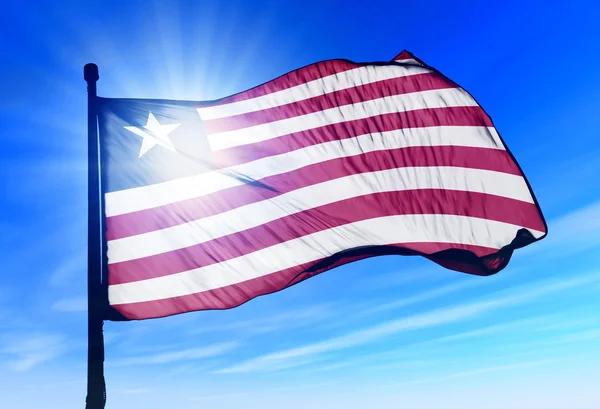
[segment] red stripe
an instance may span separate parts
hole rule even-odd
[[[352,104],[364,102],[381,98],[424,91],[452,88],[457,86],[437,72],[401,77],[370,83],[336,91],[295,102],[258,111],[211,120],[203,121],[207,134],[213,134],[235,130],[295,117]]]
[[[199,108],[210,106],[218,106],[262,96],[293,87],[328,76],[341,73],[349,70],[359,68],[360,65],[346,61],[340,60],[331,60],[317,63],[292,71],[268,82],[246,91],[208,103],[202,104]]]
[[[414,58],[408,51],[404,50],[394,58],[393,61],[398,61],[405,60],[414,59]]]
[[[113,240],[173,226],[224,212],[245,205],[268,199],[304,187],[355,174],[405,167],[426,166],[447,166],[491,170],[520,176],[518,168],[511,159],[507,152],[502,150],[468,147],[446,146],[423,147],[419,146],[383,151],[376,151],[350,157],[335,159],[310,165],[294,171],[261,179],[261,183],[272,188],[267,189],[247,184],[225,189],[206,196],[186,200],[158,207],[107,218],[107,240]]]
[[[543,230],[543,223],[539,218],[536,205],[511,199],[478,193],[436,189],[424,189],[422,190],[398,191],[372,194],[344,200],[310,209],[294,214],[233,234],[215,239],[205,243],[139,259],[109,264],[109,284],[120,284],[169,275],[221,262],[238,257],[284,242],[339,226],[363,220],[387,216],[417,214],[442,214],[461,215],[500,221],[538,230]]]
[[[455,107],[426,109],[386,114],[334,124],[281,136],[276,138],[252,144],[235,147],[219,151],[213,153],[214,161],[221,167],[227,167],[245,163],[255,160],[292,151],[314,145],[374,133],[392,131],[400,129],[429,127],[436,126],[493,126],[490,119],[478,105],[473,107]]]
[[[301,265],[225,287],[194,294],[153,301],[116,305],[112,306],[129,320],[137,320],[162,317],[192,311],[234,308],[256,297],[276,292],[333,268],[355,261],[379,255],[378,248],[372,248],[370,253],[343,257],[326,267],[308,272],[309,269],[325,259]],[[389,248],[393,247],[400,251],[405,250],[413,250],[427,254],[431,254],[452,248],[469,251],[479,254],[494,254],[496,250],[476,246],[436,243],[405,243],[386,246]],[[452,269],[454,265],[462,265],[461,260],[445,257],[441,255],[430,257],[433,261]],[[471,268],[467,271],[471,274],[486,275],[493,274],[498,269],[486,269],[476,264],[469,264]]]

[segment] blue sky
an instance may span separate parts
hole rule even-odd
[[[388,60],[405,48],[469,90],[490,115],[528,177],[549,223],[549,237],[517,253],[507,268],[497,276],[482,278],[451,272],[419,258],[385,257],[359,262],[328,272],[280,293],[256,299],[236,309],[218,312],[199,312],[155,320],[105,324],[108,408],[236,408],[242,405],[265,408],[430,408],[451,407],[581,409],[600,407],[600,394],[592,392],[600,373],[600,162],[598,102],[600,98],[600,8],[591,1],[553,7],[547,2],[420,2],[246,1],[127,1],[93,2],[11,2],[0,15],[0,176],[0,392],[3,406],[18,409],[47,405],[66,409],[83,407],[85,396],[86,351],[86,96],[82,65],[94,61],[100,68],[99,94],[106,97],[213,99],[252,87],[298,67],[324,59],[346,58],[358,61]]]

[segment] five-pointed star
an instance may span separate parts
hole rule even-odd
[[[147,131],[137,127],[129,126],[125,126],[126,129],[142,137],[143,139],[142,145],[139,154],[138,158],[140,158],[154,146],[159,145],[170,150],[175,152],[175,149],[168,135],[176,129],[181,124],[176,124],[160,125],[157,120],[151,112],[149,112],[147,123],[144,127]]]

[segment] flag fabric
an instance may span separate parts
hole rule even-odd
[[[98,103],[109,305],[126,319],[148,319],[199,310],[232,308],[261,295],[276,292],[329,269],[356,260],[384,254],[421,255],[449,269],[477,275],[492,275],[506,266],[514,250],[545,237],[547,229],[541,210],[522,172],[488,116],[469,93],[437,71],[405,51],[391,62],[358,64],[347,60],[330,60],[308,65],[244,92],[211,102],[98,98]]]

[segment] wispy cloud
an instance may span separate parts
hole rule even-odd
[[[269,395],[278,394],[285,394],[291,392],[322,388],[326,388],[341,383],[341,381],[327,381],[327,382],[300,384],[294,384],[291,386],[287,386],[275,388],[269,388],[268,392]],[[212,394],[201,396],[193,396],[190,400],[195,402],[200,401],[216,400],[221,401],[229,400],[230,399],[255,395],[256,391],[241,391],[233,393]]]
[[[383,351],[362,355],[358,358],[310,368],[310,372],[319,371],[326,371],[344,368],[360,366],[361,370],[367,369],[376,370],[381,370],[402,367],[420,367],[438,365],[442,363],[439,359],[433,360],[405,360],[405,358],[412,356],[416,351],[425,348],[431,353],[431,345],[460,341],[467,339],[487,336],[520,328],[526,328],[533,331],[536,324],[544,323],[550,321],[555,316],[544,316],[518,320],[484,327],[451,335],[429,339],[412,344],[403,346],[401,350],[395,349]],[[382,364],[372,364],[378,361],[383,362]]]
[[[87,311],[87,297],[83,296],[74,297],[62,299],[54,303],[51,308],[56,311],[67,312],[82,312]]]
[[[447,271],[437,266],[428,266],[428,267],[416,269],[401,269],[388,273],[377,275],[367,280],[360,280],[359,284],[362,291],[369,290],[379,290],[383,288],[387,289],[391,287],[402,286],[418,282],[420,283],[434,281],[438,281],[446,277],[450,277]]]
[[[229,399],[232,398],[246,396],[250,394],[246,392],[239,392],[241,393],[223,394],[218,394],[202,396],[197,396],[190,399],[193,401],[217,400]]]
[[[209,358],[222,355],[234,349],[240,345],[236,342],[227,342],[225,343],[215,344],[200,348],[194,348],[161,353],[150,355],[123,358],[112,361],[107,365],[118,366],[145,365],[162,364],[166,364],[175,362]]]
[[[557,343],[568,343],[572,342],[589,340],[594,339],[600,339],[600,329],[596,328],[597,329],[592,329],[566,335],[554,340],[548,342],[552,344]]]
[[[326,320],[336,313],[333,304],[322,304],[299,309],[292,310],[266,316],[261,318],[234,322],[209,326],[205,325],[190,331],[192,333],[220,332],[229,331],[243,332],[246,335],[262,334],[280,330],[286,328],[297,328],[313,324],[320,321]]]
[[[110,331],[106,331],[105,329],[103,336],[105,345],[113,343],[116,340],[120,337],[122,336],[122,334],[118,332]]]
[[[128,395],[133,395],[146,394],[152,392],[152,390],[148,388],[130,388],[126,389],[117,389],[113,391],[116,393]]]
[[[593,327],[600,328],[600,317],[593,316],[589,317],[577,319],[570,319],[570,317],[563,317],[561,321],[551,323],[534,329],[536,331],[565,331],[570,330],[579,329],[583,327]]]
[[[470,319],[495,310],[528,302],[536,298],[556,292],[600,281],[600,274],[593,274],[562,281],[541,283],[498,293],[495,298],[468,304],[463,304],[419,314],[367,328],[324,341],[260,356],[232,366],[220,369],[216,373],[237,373],[259,371],[269,371],[275,367],[279,367],[284,361],[297,359],[358,346],[377,341],[383,338],[403,332],[433,327]]]
[[[442,360],[417,360],[415,361],[409,361],[393,362],[375,365],[371,365],[367,367],[364,366],[360,369],[365,369],[367,368],[371,370],[379,371],[393,369],[395,370],[400,368],[409,369],[413,370],[419,368],[434,367],[438,367],[446,362]]]
[[[321,388],[339,384],[342,382],[340,381],[327,381],[329,382],[324,382],[309,384],[293,385],[295,386],[283,387],[270,390],[273,393],[289,392],[293,391],[311,389]]]
[[[27,371],[37,366],[42,363],[57,357],[65,353],[67,349],[66,339],[63,336],[51,334],[22,334],[17,336],[13,336],[8,339],[0,350],[0,354],[8,355],[7,363],[9,368],[15,371]]]
[[[452,373],[447,375],[420,379],[401,382],[379,386],[377,389],[382,388],[398,387],[404,385],[409,385],[450,380],[452,379],[494,372],[507,371],[535,367],[552,363],[560,360],[558,359],[548,359],[544,360],[540,360],[503,365],[499,365],[484,367],[473,370]]]
[[[362,345],[403,331],[408,331],[445,324],[472,317],[489,308],[489,301],[477,304],[462,306],[417,315],[403,319],[393,321],[377,326],[365,329],[318,343],[261,356],[233,366],[219,370],[217,373],[233,373],[259,371],[270,371],[274,367],[278,367],[284,361],[304,356],[314,355]]]
[[[185,363],[183,364],[179,364],[173,367],[167,369],[162,373],[166,376],[164,377],[180,376],[184,375],[187,376],[193,373],[195,373],[209,369],[209,366],[205,364],[191,363]]]
[[[532,351],[539,351],[544,347],[549,347],[567,344],[571,346],[578,342],[600,339],[600,329],[596,328],[593,328],[560,336],[538,339],[534,341],[525,343],[521,342],[508,344],[504,344],[498,347],[497,350],[520,350],[527,351],[524,353],[529,353]]]
[[[428,345],[436,343],[440,343],[460,341],[466,339],[473,338],[495,334],[508,330],[512,330],[518,328],[526,328],[531,329],[532,325],[533,325],[549,321],[552,317],[537,317],[533,318],[525,319],[510,322],[487,326],[485,327],[463,332],[456,334],[441,337],[421,342],[417,345]]]
[[[338,362],[330,364],[322,365],[299,371],[300,372],[311,372],[309,373],[322,372],[336,370],[351,367],[357,363],[353,360],[349,361]]]
[[[61,264],[52,271],[49,277],[49,285],[56,287],[62,287],[69,286],[75,278],[79,277],[78,280],[85,276],[87,255],[85,248],[84,248],[79,251],[73,252],[71,256],[66,258]]]
[[[401,300],[381,304],[363,311],[364,314],[369,314],[387,310],[400,308],[427,301],[467,289],[479,286],[486,283],[484,280],[477,280],[477,276],[475,280],[465,281],[454,283],[427,291],[411,296],[400,299]]]
[[[566,214],[549,222],[549,232],[548,236],[538,243],[519,250],[518,253],[522,255],[531,254],[535,252],[544,252],[544,257],[549,257],[556,258],[583,252],[588,251],[593,248],[600,247],[600,200],[589,205]]]
[[[74,385],[83,385],[86,383],[86,379],[77,379],[79,380],[74,380],[62,381],[46,383],[37,383],[30,385],[30,389],[33,389],[38,391],[43,388],[46,389],[62,389],[71,387]]]

